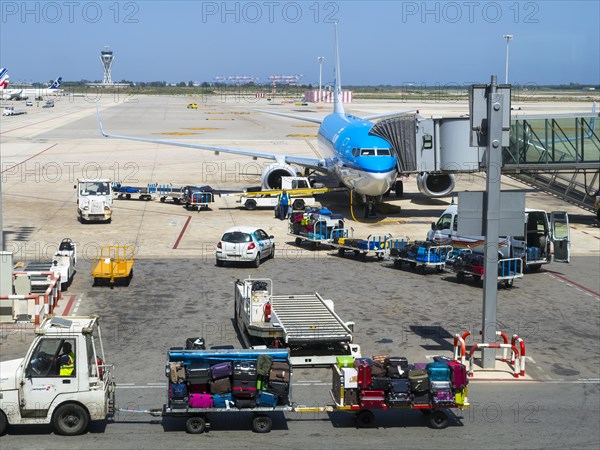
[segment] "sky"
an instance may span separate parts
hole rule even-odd
[[[323,84],[333,81],[334,40],[334,22],[338,22],[340,45],[341,77],[343,85],[467,85],[477,82],[488,83],[491,75],[497,75],[499,82],[505,82],[506,42],[502,35],[514,35],[509,44],[509,83],[522,85],[578,83],[600,85],[600,1],[368,1],[282,1],[274,0],[233,2],[211,1],[82,1],[74,0],[39,2],[1,1],[0,44],[0,66],[8,68],[11,82],[46,82],[59,76],[70,81],[103,79],[100,51],[108,44],[114,53],[112,81],[214,81],[217,76],[255,76],[259,83],[267,83],[270,75],[302,75],[301,83],[317,85],[319,78],[318,56],[323,56]]]

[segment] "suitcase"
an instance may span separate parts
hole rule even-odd
[[[187,385],[184,383],[171,383],[169,386],[169,398],[174,399],[184,399],[188,394]]]
[[[289,382],[290,378],[290,368],[289,364],[282,362],[273,362],[269,374],[269,381],[278,381]]]
[[[221,378],[221,379],[210,381],[210,392],[213,394],[222,394],[228,392],[230,392],[232,388],[230,378]]]
[[[450,378],[454,389],[462,389],[468,385],[468,380],[467,373],[465,365],[455,361],[446,362],[450,370]]]
[[[384,365],[389,366],[399,366],[403,369],[407,369],[408,365],[408,359],[405,357],[389,357],[384,361]]]
[[[375,362],[379,362],[383,364],[388,357],[389,359],[390,355],[388,354],[383,354],[379,355],[373,355],[371,359]]]
[[[186,376],[185,367],[182,361],[176,362],[169,362],[167,365],[166,371],[171,383],[180,383],[186,381]]]
[[[413,394],[412,403],[416,405],[420,405],[431,404],[430,395],[428,391],[424,391],[426,392],[422,392]]]
[[[387,375],[387,371],[382,362],[380,362],[374,361],[372,365],[371,366],[371,371],[372,377],[386,377]]]
[[[221,363],[211,366],[211,374],[212,380],[222,379],[223,378],[230,377],[233,373],[233,365],[231,361]]]
[[[407,406],[411,404],[411,395],[408,393],[397,393],[391,392],[386,396],[385,401],[387,405],[392,407],[397,406]]]
[[[430,379],[430,389],[432,393],[444,391],[451,391],[452,389],[451,382],[449,381],[431,381]]]
[[[341,369],[343,382],[343,388],[358,388],[358,372],[355,368],[351,367],[345,367]]]
[[[188,393],[208,393],[209,391],[209,385],[207,384],[189,384],[187,388],[188,389]]]
[[[273,363],[273,359],[268,355],[264,354],[262,354],[258,356],[257,361],[257,374],[261,376],[269,376],[269,373],[271,369]]]
[[[416,369],[409,372],[408,378],[411,386],[411,391],[417,393],[425,392],[429,390],[429,379],[428,375],[426,371]]]
[[[381,390],[388,391],[391,389],[391,385],[392,379],[387,377],[372,377],[371,387],[369,387],[373,390]]]
[[[348,367],[354,367],[354,358],[351,356],[337,356],[336,359],[336,364],[339,368]]]
[[[260,391],[258,394],[257,401],[258,406],[260,406],[273,407],[277,405],[278,401],[278,396],[275,394],[268,392],[264,391]]]
[[[459,390],[455,392],[455,403],[458,405],[463,405],[467,402],[468,392],[468,388],[466,387],[464,388]]]
[[[213,397],[214,407],[221,408],[227,408],[228,404],[225,403],[230,401],[229,405],[230,407],[233,403],[233,397],[231,393],[226,393],[224,394],[214,394]]]
[[[205,344],[205,342],[204,338],[200,337],[193,337],[191,338],[187,338],[186,340],[185,349],[190,350],[204,350],[206,349]]]
[[[191,394],[189,397],[189,404],[191,408],[210,408],[214,407],[213,397],[209,394]]]
[[[372,378],[371,367],[366,361],[359,361],[355,360],[354,364],[357,371],[357,375],[358,387],[361,389],[368,389],[372,382]]]
[[[359,403],[359,393],[358,395],[359,390],[357,389],[345,389],[344,392],[344,406],[358,405]]]
[[[235,406],[238,408],[252,408],[256,407],[256,398],[253,396],[237,396],[237,394],[234,398]]]
[[[450,370],[449,366],[445,363],[441,362],[433,362],[428,364],[426,369],[430,381],[450,381]]]
[[[428,363],[414,363],[414,369],[419,370],[426,370],[427,364]]]
[[[187,365],[186,370],[186,375],[187,379],[190,384],[208,384],[210,380],[210,365],[205,363],[198,363],[194,362]]]
[[[366,362],[369,366],[372,366],[373,362],[374,361],[370,358],[365,357],[361,357],[359,358],[355,358],[355,369],[356,367],[356,363],[362,361]]]
[[[366,408],[385,408],[385,392],[382,390],[361,390],[359,396],[360,394],[360,406]]]
[[[256,378],[254,381],[234,379],[233,382],[232,391],[235,393],[253,393],[257,392],[257,387]]]
[[[390,391],[394,393],[406,393],[406,394],[410,393],[410,383],[408,379],[392,379],[390,385]]]
[[[276,394],[280,399],[283,398],[287,399],[289,392],[289,384],[284,382],[278,382],[274,381],[269,383],[268,387],[266,392],[270,392]]]
[[[454,397],[452,392],[450,391],[439,391],[432,394],[432,398],[433,404],[453,404],[454,402]]]
[[[233,367],[233,376],[234,380],[242,380],[253,381],[255,384],[257,379],[256,362],[254,361],[235,361]]]
[[[400,366],[388,366],[386,370],[386,373],[387,377],[392,378],[402,378],[406,371],[402,370]]]
[[[187,409],[189,406],[188,400],[189,399],[186,398],[182,399],[170,399],[169,404],[171,409]]]

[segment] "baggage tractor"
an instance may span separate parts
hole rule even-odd
[[[415,405],[426,405],[431,404],[430,394],[428,390],[424,392],[415,393],[413,394],[412,403]]]
[[[180,361],[178,362],[169,362],[167,366],[167,375],[169,378],[171,383],[180,383],[186,381],[186,375],[184,363]]]
[[[410,371],[408,377],[411,387],[411,391],[415,393],[420,393],[424,392],[429,391],[429,378],[427,372],[423,370],[416,369]]]
[[[227,406],[226,402],[230,402],[230,406],[233,402],[233,397],[231,393],[225,393],[223,394],[214,394],[213,397],[214,407],[221,408],[226,408]]]
[[[357,389],[344,389],[344,406],[358,405],[359,403],[359,390]]]
[[[465,365],[455,361],[446,362],[450,370],[450,378],[454,389],[462,389],[468,385],[467,371]]]
[[[406,394],[410,393],[410,383],[408,379],[391,379],[390,391],[396,393],[406,393]]]
[[[387,391],[391,390],[391,385],[392,379],[388,377],[372,377],[371,387],[370,388],[374,390],[382,390]]]
[[[230,378],[221,378],[221,379],[210,381],[210,392],[213,394],[221,394],[226,393],[231,391],[232,387],[231,383]]]
[[[433,404],[439,405],[440,404],[453,404],[454,402],[454,396],[451,391],[439,391],[432,394],[432,398]]]
[[[441,362],[433,362],[428,364],[426,369],[429,376],[429,381],[450,381],[450,370],[449,366],[445,363]]]
[[[336,359],[336,363],[337,367],[341,368],[346,367],[354,367],[354,358],[351,356],[337,356]]]
[[[410,393],[401,393],[391,392],[386,395],[385,401],[387,405],[392,407],[397,406],[406,406],[411,404],[412,399]]]
[[[382,390],[361,390],[359,394],[360,398],[360,406],[366,408],[385,408],[385,392]]]
[[[387,366],[398,366],[402,368],[403,369],[407,369],[408,365],[408,359],[405,357],[390,357],[385,360],[384,364]]]
[[[359,361],[355,360],[355,366],[357,373],[358,387],[361,389],[368,389],[372,382],[372,378],[371,367],[367,362],[363,361]]]
[[[258,406],[262,406],[273,407],[277,405],[278,401],[278,396],[275,394],[269,392],[263,391],[258,392],[257,401]]]
[[[268,355],[262,354],[257,357],[257,375],[268,377],[273,363],[273,359]]]
[[[169,398],[174,399],[184,399],[188,394],[187,386],[186,383],[171,383],[169,386]]]
[[[193,384],[208,384],[210,380],[210,365],[205,363],[199,363],[195,362],[187,365],[186,368],[186,375],[188,383]]]
[[[254,381],[234,379],[233,382],[232,391],[237,394],[238,393],[257,393],[257,387],[256,378]]]
[[[230,377],[233,373],[233,365],[231,361],[221,363],[211,366],[211,374],[212,380],[222,379],[223,378]]]
[[[431,381],[431,378],[430,380],[430,389],[432,393],[444,391],[450,391],[452,390],[451,383],[450,381]]]
[[[237,380],[253,381],[255,384],[257,379],[256,362],[254,361],[235,361],[233,367],[233,375],[234,381]]]
[[[191,394],[189,397],[189,404],[191,408],[213,408],[214,404],[212,396],[209,394]]]
[[[190,350],[204,350],[206,349],[205,344],[205,342],[204,338],[200,337],[193,337],[191,338],[187,338],[186,340],[185,349]]]
[[[288,363],[284,362],[273,362],[269,374],[269,381],[276,381],[289,382],[290,378],[290,367]]]

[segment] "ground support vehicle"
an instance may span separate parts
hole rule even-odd
[[[387,243],[391,236],[369,236],[365,239],[357,239],[347,238],[348,230],[343,230],[339,234],[341,236],[335,236],[335,232],[329,245],[337,250],[339,256],[343,257],[350,252],[362,261],[366,261],[369,256],[373,256],[380,260],[385,257]]]
[[[432,269],[440,273],[445,270],[446,262],[448,257],[452,251],[452,245],[433,245],[429,242],[415,241],[411,243],[407,238],[389,240],[388,251],[388,258],[393,261],[394,267],[400,269],[404,264],[408,264],[410,268],[422,274],[426,273],[426,269]]]
[[[156,189],[156,195],[160,200],[160,202],[164,203],[169,199],[176,204],[180,204],[182,200],[184,193],[185,186],[175,186],[171,184],[157,184]]]
[[[103,281],[108,282],[112,287],[117,281],[121,281],[128,286],[133,276],[134,254],[134,246],[111,246],[109,245],[100,247],[100,253],[99,257],[95,258],[92,263],[92,275],[94,278],[94,287]]]
[[[4,106],[4,109],[2,115],[5,116],[13,116],[18,115],[27,114],[27,111],[21,110],[17,110],[12,106]]]
[[[85,432],[91,421],[104,420],[114,412],[114,401],[115,385],[113,377],[113,366],[106,364],[98,318],[94,316],[84,317],[71,316],[67,318],[53,317],[46,318],[36,330],[36,336],[24,358],[0,362],[0,435],[11,425],[53,424],[57,433],[65,435],[77,435]],[[67,375],[68,369],[61,358],[65,342],[70,344],[75,360],[71,373]]]
[[[354,322],[344,322],[334,311],[334,304],[317,293],[302,295],[273,295],[273,281],[269,279],[253,279],[249,278],[242,281],[238,280],[235,284],[235,298],[234,321],[246,346],[265,345],[269,347],[290,348],[290,362],[295,366],[321,366],[335,363],[337,356],[360,356],[360,347],[352,343]]]
[[[166,373],[169,378],[167,393],[168,401],[161,410],[148,411],[154,416],[177,417],[186,419],[186,429],[188,433],[199,434],[210,429],[210,415],[219,413],[226,414],[253,413],[252,428],[256,433],[268,433],[272,426],[271,414],[281,414],[292,410],[291,396],[292,392],[293,370],[290,364],[288,349],[259,349],[179,350],[171,349],[168,354]],[[279,395],[271,394],[271,377],[258,374],[236,374],[236,362],[247,363],[251,371],[261,355],[269,356],[273,364],[278,363],[289,370],[285,375],[287,392]],[[209,377],[214,377],[216,365],[222,367],[228,364],[233,368],[232,374],[220,380],[225,380],[225,384],[230,386],[231,391],[215,395],[210,393],[215,380],[198,380],[201,375],[193,381],[206,381],[207,390],[200,394],[190,393],[201,384],[192,384],[191,373],[193,366],[201,370],[205,367],[213,373]],[[172,373],[178,362],[184,367],[183,371],[187,373],[185,382],[187,393],[186,398],[175,400],[173,386],[175,380]],[[260,397],[266,393],[272,401],[269,405],[260,401]],[[237,382],[237,376],[254,379],[249,383]],[[222,403],[216,404],[216,396],[221,396]],[[193,399],[194,395],[203,396],[201,404],[199,398]],[[243,383],[247,387],[240,387]]]
[[[334,238],[348,237],[348,231],[344,231],[344,220],[341,215],[333,214],[327,208],[311,208],[302,213],[294,214],[290,217],[289,231],[289,235],[295,237],[295,245],[300,246],[307,241],[314,250],[321,244],[330,245]]]
[[[209,204],[214,202],[213,193],[211,192],[204,192],[200,191],[198,192],[193,192],[187,197],[186,195],[186,202],[185,206],[188,210],[192,209],[196,209],[199,213],[201,209],[209,209]]]
[[[110,223],[112,218],[112,202],[113,198],[112,189],[112,183],[110,179],[78,179],[78,183],[74,186],[77,190],[78,216],[81,223],[88,222],[101,222]]]
[[[119,182],[115,182],[113,185],[113,191],[117,199],[131,199],[134,195],[140,200],[145,200],[147,201],[152,200],[156,197],[157,193],[157,184],[153,183],[149,184],[145,186],[135,186],[123,185]]]
[[[471,276],[476,283],[484,278],[484,265],[483,256],[472,254],[469,252],[464,252],[449,262],[449,265],[456,274],[456,278],[461,283],[465,281],[466,276]],[[523,260],[520,258],[507,258],[498,260],[498,284],[508,288],[512,288],[516,279],[523,277]]]

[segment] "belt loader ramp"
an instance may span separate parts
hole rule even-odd
[[[354,322],[344,322],[334,311],[334,304],[317,293],[301,295],[272,295],[272,279],[248,279],[237,281],[235,288],[235,315],[234,320],[245,346],[249,347],[264,345],[271,347],[285,347],[290,349],[290,362],[296,366],[322,366],[335,364],[337,356],[349,356],[360,357],[360,347],[352,343]]]

